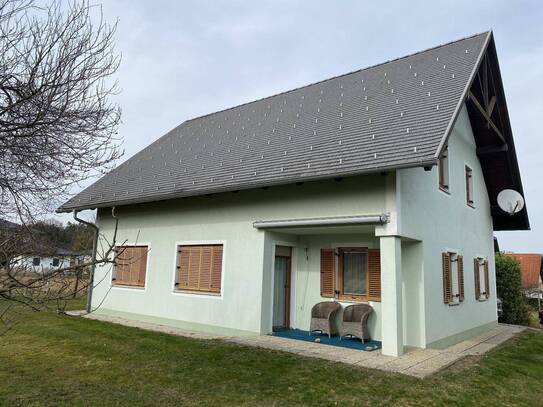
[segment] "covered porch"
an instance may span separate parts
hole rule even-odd
[[[265,232],[264,273],[262,300],[262,334],[289,329],[309,332],[311,324],[311,309],[318,303],[328,301],[339,304],[339,310],[333,320],[335,335],[341,335],[344,309],[353,304],[369,304],[373,310],[366,321],[370,339],[380,343],[383,355],[400,356],[406,346],[425,348],[424,323],[424,301],[422,243],[389,233],[389,214],[328,218],[298,219],[255,222],[255,227]]]

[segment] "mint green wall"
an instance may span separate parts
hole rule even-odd
[[[436,167],[427,172],[420,168],[399,170],[401,204],[400,213],[400,234],[421,241],[423,262],[424,298],[425,319],[424,324],[425,337],[424,342],[428,344],[486,324],[496,322],[496,300],[493,243],[493,230],[488,197],[480,165],[476,153],[476,148],[467,112],[465,106],[461,111],[449,140],[450,194],[440,191],[438,187],[438,172]],[[464,258],[465,301],[459,306],[448,306],[443,303],[441,253],[449,249],[458,251]],[[483,256],[489,259],[491,298],[485,302],[475,301],[473,265],[473,257]],[[466,194],[464,169],[466,164],[473,169],[475,209],[466,205]]]
[[[255,190],[176,200],[118,208],[119,228],[117,242],[149,243],[146,289],[110,287],[111,266],[97,267],[96,280],[100,282],[94,291],[92,307],[100,307],[98,312],[118,312],[142,315],[162,321],[174,320],[209,328],[216,333],[218,328],[224,328],[224,332],[235,330],[246,333],[269,332],[271,313],[272,273],[274,236],[268,232],[256,230],[251,224],[257,220],[367,214],[381,213],[384,209],[384,178],[380,175],[347,178],[341,182],[327,181]],[[225,243],[223,288],[221,296],[173,293],[176,247],[178,242],[197,242],[201,241],[221,242]],[[109,210],[99,210],[98,223],[105,238],[111,240],[114,224]],[[308,299],[313,297],[314,293],[308,293]]]
[[[425,327],[424,288],[423,257],[422,242],[403,240],[401,246],[402,287],[403,311],[403,331],[404,345],[415,347],[425,347]]]

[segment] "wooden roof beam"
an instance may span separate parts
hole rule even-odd
[[[492,145],[492,146],[479,147],[476,149],[476,153],[478,156],[503,152],[507,152],[509,149],[508,144],[504,143],[506,144],[504,144],[500,146],[496,146]]]
[[[493,129],[497,136],[499,137],[503,144],[506,144],[506,141],[502,133],[494,123],[491,118],[488,114],[486,109],[481,105],[473,93],[469,90],[468,100],[470,100],[487,122],[488,126]],[[495,103],[490,102],[494,105]],[[493,110],[493,105],[492,108]]]

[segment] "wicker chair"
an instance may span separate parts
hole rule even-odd
[[[337,313],[341,308],[341,304],[334,302],[329,301],[318,303],[312,307],[311,313],[310,334],[315,331],[319,331],[324,334],[328,334],[329,337],[338,334],[338,330],[335,321]]]
[[[353,305],[350,305],[345,308],[343,314],[343,321],[341,331],[341,337],[349,335],[361,339],[363,344],[365,340],[370,340],[369,330],[368,332],[367,322],[369,315],[373,312],[373,308],[367,304],[357,304]]]

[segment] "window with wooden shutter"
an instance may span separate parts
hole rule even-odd
[[[442,255],[442,261],[443,283],[443,300],[445,304],[450,304],[452,301],[452,289],[451,266],[451,261],[449,253],[445,252]]]
[[[137,246],[119,246],[115,247],[115,260],[113,272],[112,283],[115,285],[137,287],[145,287],[148,250],[148,246],[143,245]]]
[[[334,272],[335,268],[335,254],[333,249],[321,249],[320,277],[321,289],[321,297],[334,297],[335,295]]]
[[[473,178],[473,172],[471,168],[467,166],[465,166],[465,172],[466,194],[466,202],[469,206],[474,207]]]
[[[220,294],[221,290],[222,268],[223,248],[223,244],[215,244],[211,245],[179,245],[177,248],[177,268],[175,288],[177,290],[203,293]]]
[[[476,300],[480,300],[481,296],[481,288],[480,267],[480,262],[481,262],[480,258],[475,258],[474,261],[474,279],[475,291],[474,289],[475,294],[475,298]]]
[[[474,261],[475,285],[475,296],[478,301],[484,301],[489,298],[490,294],[488,268],[488,260],[481,258],[476,258]]]
[[[380,249],[369,249],[361,247],[341,247],[336,249],[321,249],[321,296],[326,297],[336,297],[341,300],[350,301],[380,301],[381,297],[381,280]]]
[[[457,305],[463,302],[465,298],[464,291],[464,281],[463,256],[451,251],[442,253],[443,290],[443,299],[445,304],[453,305]]]
[[[439,184],[439,188],[444,191],[449,193],[449,160],[448,156],[449,152],[448,150],[448,146],[445,146],[443,151],[439,159],[438,166]]]

